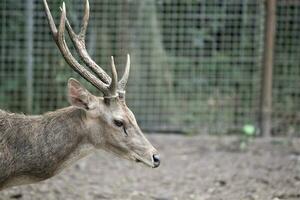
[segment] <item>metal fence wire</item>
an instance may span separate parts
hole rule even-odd
[[[87,38],[87,48],[93,59],[109,72],[110,56],[114,54],[119,73],[123,72],[127,53],[131,53],[132,67],[127,93],[127,101],[143,129],[150,131],[184,131],[188,133],[225,133],[242,132],[245,125],[254,126],[259,133],[259,121],[262,78],[266,6],[263,0],[148,0],[128,0],[124,1],[114,0],[90,0],[91,15]],[[66,84],[69,77],[79,78],[95,95],[101,94],[69,68],[60,54],[51,36],[44,12],[42,0],[0,0],[0,107],[15,112],[23,112],[35,115],[69,105],[66,98]],[[295,0],[277,0],[277,21],[273,83],[273,134],[292,134],[300,132],[300,2]],[[79,30],[84,4],[83,0],[66,0],[67,15],[75,29]],[[61,0],[47,0],[57,23],[59,19]],[[72,46],[68,38],[68,45]]]

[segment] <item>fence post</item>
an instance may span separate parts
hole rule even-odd
[[[266,6],[265,35],[263,65],[262,89],[261,92],[261,107],[260,126],[262,134],[267,137],[271,136],[272,122],[271,123],[272,115],[272,92],[273,70],[274,44],[275,39],[276,25],[276,0],[266,0]]]
[[[34,27],[33,20],[34,4],[34,0],[27,0],[26,3],[26,51],[26,79],[26,93],[27,91],[26,98],[26,108],[28,113],[32,112],[33,92],[33,25]]]

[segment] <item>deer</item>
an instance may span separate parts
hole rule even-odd
[[[156,169],[160,164],[160,157],[157,151],[147,139],[141,130],[132,111],[127,107],[125,99],[125,88],[128,80],[130,68],[130,57],[128,53],[124,74],[119,81],[114,60],[111,56],[111,77],[91,58],[86,49],[85,40],[89,17],[89,1],[85,0],[84,12],[80,33],[76,34],[72,28],[66,16],[66,8],[64,2],[61,7],[61,17],[57,28],[46,0],[43,0],[46,15],[53,38],[67,64],[83,78],[97,88],[104,96],[96,96],[92,94],[76,79],[70,78],[67,85],[67,95],[70,106],[40,115],[26,115],[0,110],[0,190],[15,186],[36,183],[53,177],[78,160],[99,149],[112,153],[119,157]],[[80,58],[84,64],[80,64],[74,57],[69,49],[65,40],[65,28]]]

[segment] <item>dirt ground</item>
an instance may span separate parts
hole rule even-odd
[[[148,136],[153,143],[161,153],[162,164],[158,169],[152,169],[117,158],[102,151],[97,152],[74,165],[52,179],[33,185],[17,187],[0,192],[0,200],[16,199],[25,200],[72,200],[121,199],[145,200],[149,199],[156,200],[186,200],[190,199],[205,200],[300,200],[300,138],[288,138],[257,139],[249,141],[245,146],[238,137],[187,136],[154,134]]]

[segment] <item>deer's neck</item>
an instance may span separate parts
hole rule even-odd
[[[59,172],[66,167],[71,164],[90,153],[94,150],[94,146],[89,143],[87,131],[88,130],[85,125],[85,112],[82,110],[72,106],[50,113],[44,114],[44,120],[51,122],[46,126],[45,130],[50,130],[51,137],[49,137],[49,144],[53,144],[55,154],[54,152],[53,156],[57,158],[55,158],[53,164],[56,165],[55,174]],[[48,153],[52,154],[51,152]]]

